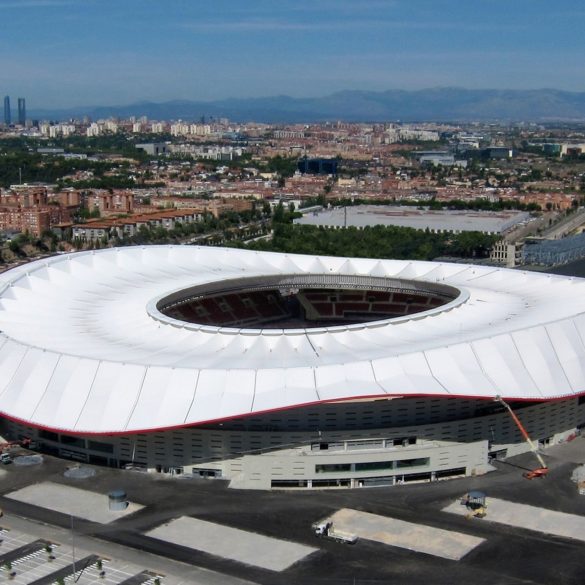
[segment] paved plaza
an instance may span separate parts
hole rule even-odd
[[[134,513],[143,508],[142,505],[130,502],[126,510],[116,511],[109,510],[108,496],[106,495],[65,485],[48,482],[38,483],[7,494],[6,497],[26,503],[52,510],[64,514],[98,523],[107,524],[123,517]]]
[[[452,560],[459,560],[475,548],[484,542],[485,539],[461,533],[436,528],[349,509],[342,509],[335,513],[330,519],[333,523],[334,528],[344,532],[354,534],[361,538],[371,540],[385,544]]]
[[[508,501],[495,498],[488,498],[487,503],[488,507],[485,521],[490,521],[562,537],[585,541],[585,517]],[[444,508],[443,511],[464,516],[469,512],[466,507],[457,501]]]
[[[291,542],[268,537],[193,518],[182,517],[148,532],[148,536],[236,561],[274,571],[282,571],[319,549]]]

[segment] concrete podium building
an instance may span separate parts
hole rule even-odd
[[[544,446],[571,439],[585,421],[585,280],[489,267],[409,261],[334,258],[185,246],[147,246],[76,253],[37,261],[0,274],[0,410],[5,438],[31,437],[39,450],[78,461],[164,473],[225,478],[235,487],[263,489],[280,488],[357,487],[439,479],[486,472],[491,457],[502,458],[528,450],[509,414],[493,399],[500,395],[510,403],[534,439]]]

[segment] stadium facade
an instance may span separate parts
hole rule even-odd
[[[85,252],[36,261],[0,275],[0,407],[4,434],[8,439],[31,438],[39,450],[78,461],[157,472],[229,479],[233,487],[267,489],[383,485],[485,473],[492,457],[504,458],[528,449],[510,416],[494,398],[501,396],[510,403],[534,439],[544,446],[570,440],[585,422],[585,280],[496,268],[424,262],[319,257],[184,246],[148,246]]]

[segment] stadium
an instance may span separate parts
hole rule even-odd
[[[510,404],[534,440],[543,447],[572,439],[585,421],[585,280],[481,266],[427,262],[290,255],[234,249],[186,246],[146,246],[83,252],[39,260],[0,274],[0,408],[3,436],[11,441],[29,437],[37,450],[81,462],[167,474],[228,479],[231,486],[245,489],[359,487],[443,479],[485,473],[492,458],[503,458],[529,450],[507,410],[494,399],[501,396]]]

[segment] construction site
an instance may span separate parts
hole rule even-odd
[[[390,581],[447,585],[458,579],[484,585],[495,583],[581,585],[585,547],[585,438],[579,437],[541,453],[528,453],[494,463],[494,471],[486,475],[432,483],[423,482],[360,490],[284,491],[260,492],[229,489],[223,480],[173,478],[69,463],[46,454],[24,466],[18,460],[31,457],[31,450],[16,445],[3,449],[14,461],[0,466],[0,504],[4,512],[0,520],[0,573],[8,580],[24,584],[95,583],[147,585],[225,584],[229,585],[311,583],[322,585],[382,584]],[[112,495],[122,495],[112,508]]]

